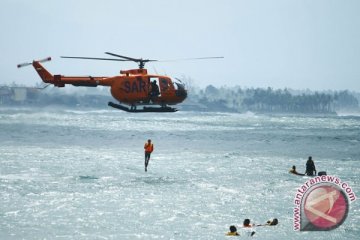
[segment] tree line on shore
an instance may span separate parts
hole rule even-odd
[[[263,88],[247,88],[243,89],[240,87],[225,87],[217,88],[209,84],[205,89],[196,91],[192,94],[190,94],[190,101],[203,105],[205,108],[218,110],[242,112],[250,111],[255,112],[284,113],[333,113],[339,111],[359,111],[359,94],[350,92],[347,90],[340,91],[314,92],[309,90],[303,91],[298,91],[286,89],[277,89],[275,90],[269,87],[265,89]]]

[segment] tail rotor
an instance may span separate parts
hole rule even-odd
[[[51,57],[49,57],[39,60],[34,60],[34,62],[38,62],[41,63],[49,61],[51,61]],[[30,62],[25,62],[27,63],[22,63],[17,65],[17,68],[19,68],[31,65],[33,64]]]

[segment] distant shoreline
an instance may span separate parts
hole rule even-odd
[[[353,113],[357,115],[360,113],[360,93],[350,92],[348,90],[338,91],[313,92],[309,90],[305,91],[298,91],[289,89],[255,88],[249,88],[243,89],[239,87],[232,88],[228,87],[218,88],[210,85],[204,89],[197,90],[191,89],[188,92],[188,97],[183,103],[172,106],[182,111],[217,112],[244,113],[249,112],[257,114],[265,114],[269,115],[273,114],[300,115],[337,115],[337,113]],[[42,90],[32,88],[20,87],[14,87],[0,86],[0,106],[15,107],[22,107],[55,108],[60,107],[76,109],[108,109],[107,103],[114,100],[111,95],[95,88],[83,88],[78,92],[66,93],[63,89],[53,88]]]

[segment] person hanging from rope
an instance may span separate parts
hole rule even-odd
[[[153,153],[154,147],[154,146],[152,142],[151,143],[151,139],[147,139],[149,140],[145,143],[144,147],[145,151],[145,172],[147,172],[147,169],[149,162],[152,151]]]

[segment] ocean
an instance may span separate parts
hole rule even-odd
[[[255,227],[254,239],[357,239],[360,235],[360,200],[351,202],[348,215],[344,223],[333,231],[301,232],[293,230],[294,198],[297,190],[309,178],[288,174],[289,169],[295,164],[299,172],[304,172],[307,156],[312,156],[318,171],[324,171],[339,178],[350,186],[355,194],[360,195],[360,116],[280,115],[260,115],[254,114],[186,112],[166,113],[127,113],[111,109],[103,110],[73,110],[57,108],[42,109],[0,108],[0,239],[229,239],[225,235],[231,225],[238,226],[240,238],[249,238],[240,226],[246,217],[256,224],[263,224],[272,217],[280,220],[277,226]],[[155,149],[151,156],[148,172],[144,172],[144,143],[151,138]]]

